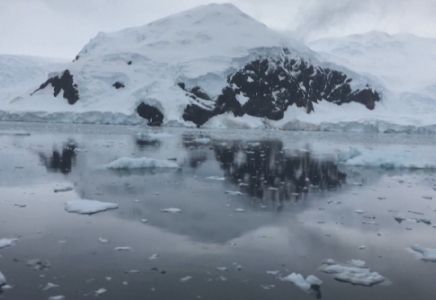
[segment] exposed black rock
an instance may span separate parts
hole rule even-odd
[[[117,89],[123,88],[126,86],[122,83],[117,81],[118,82],[115,82],[112,86],[116,88]]]
[[[78,85],[74,83],[73,76],[71,75],[69,70],[65,70],[61,77],[57,76],[50,78],[31,94],[32,95],[41,90],[46,88],[50,83],[54,90],[54,94],[53,92],[54,97],[57,97],[59,93],[63,90],[63,98],[67,99],[69,104],[74,105],[79,99],[79,94],[77,89]]]
[[[155,107],[149,105],[142,102],[141,103],[136,109],[139,116],[148,120],[148,125],[151,126],[158,126],[162,125],[164,116],[160,110]]]
[[[297,59],[290,57],[289,50],[283,49],[282,55],[274,58],[262,58],[252,61],[243,68],[228,77],[228,86],[223,89],[221,94],[215,100],[215,106],[209,110],[193,102],[185,108],[184,121],[191,121],[200,126],[206,122],[206,118],[232,111],[235,116],[247,115],[275,120],[280,120],[289,106],[294,105],[305,109],[306,113],[311,113],[315,110],[313,104],[323,100],[340,105],[344,103],[357,102],[363,104],[369,109],[374,109],[376,101],[380,100],[379,93],[368,86],[363,90],[352,90],[350,83],[352,79],[342,72],[325,68],[317,67],[302,59]],[[199,86],[188,91],[183,83],[178,83],[180,87],[187,92],[189,97],[194,100],[212,100]],[[242,106],[236,97],[249,98]],[[194,116],[193,113],[201,113],[201,116]]]

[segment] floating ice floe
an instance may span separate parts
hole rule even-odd
[[[57,295],[59,296],[52,296],[47,299],[49,300],[65,300],[66,298],[66,297],[62,295]]]
[[[366,212],[364,211],[359,209],[355,209],[357,210],[354,210],[354,212],[359,214],[363,214]]]
[[[0,273],[0,287],[4,286],[6,283],[7,282],[5,277],[2,273],[1,271]]]
[[[412,250],[421,254],[422,254],[422,258],[421,259],[425,261],[436,262],[436,249],[426,248],[424,248],[418,245],[415,245],[411,247]]]
[[[167,208],[159,210],[164,213],[181,213],[182,211],[181,209],[177,208]]]
[[[14,245],[17,240],[18,239],[13,239],[3,238],[1,239],[0,240],[0,249],[12,246],[13,245]]]
[[[423,223],[427,225],[431,225],[431,221],[427,219],[423,218],[408,218],[401,216],[394,216],[394,218],[397,222],[401,224],[401,223],[406,221],[410,222]]]
[[[198,139],[194,139],[193,142],[199,144],[208,144],[212,142],[213,141],[209,138],[196,138]]]
[[[132,249],[131,247],[123,246],[119,247],[115,247],[114,250],[119,251],[131,251]]]
[[[181,277],[180,282],[186,282],[192,279],[194,277],[188,276],[182,278]]]
[[[322,298],[321,297],[320,286],[323,283],[320,279],[313,275],[309,275],[306,279],[300,274],[293,273],[283,278],[280,278],[284,281],[289,281],[293,283],[298,287],[304,291],[312,295],[318,299]]]
[[[207,179],[212,180],[221,181],[225,181],[225,177],[214,176],[211,176],[207,177]]]
[[[47,260],[35,259],[32,259],[28,260],[26,265],[30,267],[33,267],[34,270],[46,270],[50,269],[51,265],[49,261]]]
[[[19,136],[30,136],[31,134],[29,132],[22,130],[13,131],[11,130],[1,130],[0,132],[0,136],[2,135]]]
[[[354,285],[371,286],[384,282],[387,279],[376,272],[372,272],[369,268],[365,267],[365,262],[360,260],[353,260],[346,263],[339,263],[331,259],[328,259],[323,262],[319,269],[325,273],[334,275],[335,279],[342,282],[346,282],[350,283]]]
[[[94,294],[96,297],[106,292],[108,290],[104,288],[100,288],[100,289],[94,292]]]
[[[148,258],[150,259],[148,260],[156,260],[157,259],[159,255],[158,254],[154,254]]]
[[[94,200],[75,200],[71,201],[67,201],[65,208],[66,211],[71,213],[88,214],[93,214],[111,209],[116,209],[120,206],[118,204],[98,201]]]
[[[220,271],[227,271],[227,267],[217,267],[216,269]]]
[[[278,276],[280,273],[281,272],[277,270],[275,271],[267,271],[266,273],[270,275]]]
[[[140,221],[143,223],[147,223],[149,221],[146,219],[141,219]]]
[[[55,284],[48,282],[50,283],[48,283],[40,290],[45,291],[47,291],[51,289],[59,287],[60,286]]]
[[[245,210],[241,208],[238,208],[234,210],[234,212],[238,212],[241,213],[245,212]]]
[[[229,190],[225,191],[226,194],[234,196],[244,195],[244,194],[238,191],[232,191]]]
[[[123,157],[125,158],[120,158],[104,166],[109,169],[123,170],[132,169],[145,169],[166,168],[180,168],[176,162],[167,160],[161,160],[150,158],[145,157],[139,158],[131,158]]]
[[[100,242],[104,244],[108,243],[109,241],[110,240],[106,239],[100,237],[99,239],[99,243]]]
[[[140,132],[136,134],[136,140],[144,142],[157,142],[161,140],[168,139],[173,137],[173,135],[166,133],[142,133]]]

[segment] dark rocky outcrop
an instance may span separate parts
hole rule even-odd
[[[57,97],[59,93],[63,90],[63,98],[67,99],[69,104],[74,105],[79,99],[78,86],[74,83],[73,76],[71,75],[69,70],[65,70],[60,77],[57,76],[50,78],[31,94],[32,95],[41,90],[44,89],[49,85],[53,86],[54,91],[53,93],[54,97]]]
[[[116,88],[117,89],[123,88],[125,87],[124,83],[120,82],[116,81],[118,82],[115,82],[112,86]]]
[[[164,116],[160,110],[155,107],[149,105],[142,102],[141,103],[136,109],[139,116],[148,120],[148,125],[151,126],[160,126],[162,125]]]
[[[132,61],[128,61],[127,63],[128,65],[132,65]]]
[[[193,102],[187,106],[183,117],[185,121],[191,121],[200,126],[206,122],[206,118],[231,111],[236,116],[248,115],[273,120],[281,120],[287,108],[292,105],[303,108],[308,113],[314,112],[314,103],[324,100],[339,105],[344,103],[357,102],[362,104],[371,110],[375,108],[375,103],[380,100],[379,94],[369,86],[362,90],[352,90],[350,83],[352,79],[342,72],[325,68],[317,67],[302,59],[290,58],[289,50],[284,49],[283,54],[275,58],[262,58],[252,61],[243,68],[227,78],[228,85],[223,89],[221,94],[215,100],[214,107],[209,110]],[[190,97],[195,100],[201,99],[206,100],[212,100],[199,86],[190,90],[186,89],[184,83],[179,83],[180,87],[189,93]],[[247,100],[242,106],[236,97],[243,97]]]

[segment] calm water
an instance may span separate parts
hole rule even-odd
[[[425,262],[408,248],[414,244],[436,249],[436,202],[436,175],[434,170],[384,170],[379,168],[349,167],[337,164],[334,159],[335,149],[357,146],[413,152],[431,153],[436,143],[433,137],[422,136],[244,131],[208,131],[168,129],[162,132],[172,134],[153,141],[144,141],[137,138],[136,133],[148,131],[144,128],[132,127],[14,124],[2,123],[0,129],[0,238],[18,238],[14,246],[0,249],[0,269],[12,287],[1,294],[4,299],[47,299],[51,296],[63,295],[68,299],[94,298],[96,291],[104,287],[107,291],[98,297],[106,299],[314,299],[314,296],[279,278],[295,272],[307,276],[313,274],[323,281],[318,295],[325,299],[436,299],[435,277],[436,263]],[[333,277],[318,270],[323,261],[329,257],[342,263],[352,259],[364,260],[370,268],[388,279],[383,284],[366,287],[336,281]],[[101,166],[121,157],[145,157],[176,160],[181,168],[176,170],[108,170]],[[119,203],[119,209],[88,216],[68,213],[64,210],[65,202],[82,198]],[[408,221],[399,223],[393,217],[398,215],[429,219],[432,225]],[[41,259],[44,270],[36,270],[27,263],[33,259]],[[160,213],[161,208],[181,208],[182,214]],[[40,290],[49,282],[61,286],[47,291]],[[193,141],[198,137],[211,139],[211,143],[199,144]],[[55,188],[74,187],[73,191],[54,193]],[[130,246],[132,251],[115,251],[114,247]],[[266,271],[279,271],[280,276],[270,275]],[[31,135],[14,135],[20,130]],[[188,276],[193,278],[185,282],[179,280]],[[234,196],[227,191],[243,193]],[[109,241],[103,244],[99,237]],[[156,260],[149,258],[158,253]],[[364,210],[364,215],[354,210]]]

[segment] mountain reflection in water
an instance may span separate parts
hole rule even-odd
[[[67,143],[63,146],[61,151],[54,149],[51,155],[47,155],[44,153],[39,153],[39,156],[42,163],[46,167],[48,171],[55,172],[60,172],[63,174],[69,174],[75,165],[76,161],[76,156],[75,149],[78,147],[73,143]]]

